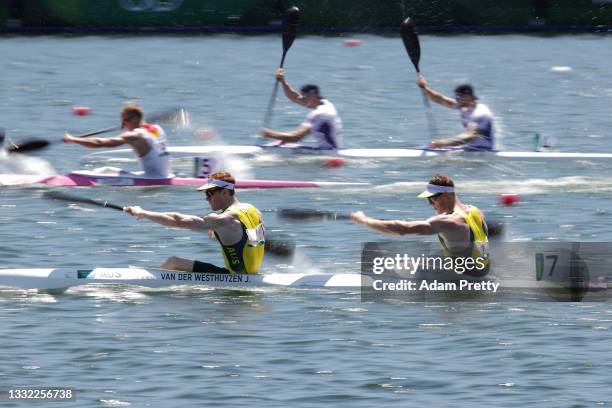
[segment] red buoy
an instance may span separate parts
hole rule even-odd
[[[91,109],[89,107],[83,106],[76,106],[72,108],[72,113],[77,116],[83,116],[87,115],[91,113]]]
[[[361,40],[355,39],[347,39],[342,43],[347,47],[356,47],[360,45],[361,45]]]
[[[500,204],[508,206],[513,205],[519,202],[521,198],[518,194],[510,193],[504,193],[499,195],[498,199],[500,203]]]
[[[325,163],[325,166],[329,168],[333,168],[340,167],[344,164],[344,159],[341,157],[332,157],[328,159],[327,159]]]

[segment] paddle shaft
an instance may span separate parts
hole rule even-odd
[[[28,151],[38,150],[46,147],[53,143],[60,143],[62,140],[49,141],[44,139],[31,139],[18,144],[14,144],[6,149],[8,153],[20,153]],[[152,115],[147,119],[153,122],[169,120],[169,119],[180,115],[181,118],[185,116],[185,112],[183,108],[174,108],[174,109],[162,112]],[[83,134],[75,135],[74,137],[79,138],[83,138],[119,130],[121,126],[115,126]]]
[[[164,121],[178,115],[185,115],[183,108],[178,108],[171,110],[162,112],[154,114],[147,118],[148,121],[153,122]],[[120,130],[120,126],[114,126],[108,128],[73,136],[77,138],[82,138],[110,132],[113,131]]]
[[[47,198],[70,202],[81,203],[121,211],[123,212],[124,207],[120,205],[114,204],[104,200],[99,200],[76,196],[56,191],[49,191],[43,194]],[[272,254],[282,257],[292,257],[295,251],[295,243],[286,240],[278,241],[271,239],[266,239],[265,244],[265,249]]]
[[[419,39],[415,29],[414,24],[410,18],[407,18],[401,25],[401,34],[404,45],[418,76],[421,72],[419,66],[421,52]],[[438,132],[430,102],[425,89],[422,89],[423,103],[424,103],[430,138],[434,139],[438,133]]]
[[[114,210],[123,211],[123,207],[109,202],[108,201],[92,199],[83,197],[75,196],[57,191],[49,191],[43,194],[47,198],[70,202],[80,203],[107,208],[114,209]]]
[[[53,143],[59,143],[63,141],[61,140],[48,141],[43,139],[31,139],[21,143],[12,145],[7,148],[7,153],[22,153],[27,151],[38,150],[46,147]],[[73,136],[79,138],[83,138],[113,131],[119,128],[116,126],[113,127]]]
[[[297,34],[297,28],[299,17],[299,9],[296,7],[291,7],[286,13],[283,19],[282,31],[283,29],[282,38],[282,42],[283,50],[279,68],[283,68],[286,55],[293,43]],[[266,128],[270,127],[273,113],[278,91],[279,83],[278,77],[276,78],[271,96],[270,97],[263,123],[263,127]]]
[[[282,218],[300,221],[327,220],[346,220],[350,219],[350,215],[345,213],[341,213],[330,211],[306,209],[282,209],[277,214]],[[491,237],[502,235],[503,231],[503,223],[495,220],[491,220],[487,222],[488,236]]]
[[[270,97],[267,108],[263,123],[263,128],[269,128],[271,124],[272,117],[277,96],[278,92],[279,84],[280,81],[277,77],[274,84],[273,90]],[[283,68],[286,52],[283,52],[282,58],[280,63],[279,68]]]
[[[282,218],[301,221],[320,220],[347,220],[351,217],[347,214],[330,211],[317,210],[305,209],[281,209],[277,214]]]

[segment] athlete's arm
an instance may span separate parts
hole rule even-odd
[[[430,144],[433,148],[434,147],[459,146],[467,144],[473,140],[483,136],[485,131],[479,130],[476,123],[470,123],[465,131],[453,137],[448,139],[436,140],[431,141]]]
[[[138,206],[132,206],[130,207],[124,207],[123,211],[128,214],[134,216],[138,219],[144,218],[165,226],[179,228],[189,229],[197,231],[206,230],[210,229],[215,230],[224,226],[233,221],[233,215],[230,213],[216,214],[218,213],[211,213],[203,217],[184,214],[176,212],[157,212],[145,210]]]
[[[355,222],[366,226],[377,231],[387,235],[397,236],[408,235],[431,235],[446,232],[450,229],[454,229],[456,225],[447,215],[435,216],[427,220],[415,221],[411,221],[389,220],[390,221],[376,219],[366,216],[363,212],[359,211],[350,214],[351,219]]]
[[[114,137],[104,138],[94,137],[78,138],[66,133],[63,138],[63,143],[74,143],[89,148],[108,148],[117,147],[126,144],[132,144],[138,140],[142,140],[142,135],[137,132],[130,131]]]
[[[452,98],[446,96],[436,91],[429,87],[427,82],[425,78],[422,74],[419,74],[417,80],[417,84],[420,88],[424,90],[426,95],[430,100],[434,102],[450,108],[457,108],[458,106],[457,102]]]
[[[281,84],[286,97],[292,101],[301,105],[304,105],[304,97],[298,91],[291,87],[289,83],[285,80],[284,69],[278,67],[276,74],[277,79]]]
[[[311,130],[309,126],[301,125],[293,131],[287,132],[282,132],[271,130],[272,129],[262,128],[259,134],[265,137],[272,138],[286,142],[296,142],[300,140],[310,133]]]
[[[67,133],[63,137],[63,143],[72,143],[80,145],[89,148],[108,148],[120,146],[127,143],[121,136],[106,138],[91,137],[83,138],[77,138]]]

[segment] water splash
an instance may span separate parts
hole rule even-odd
[[[3,150],[0,153],[0,174],[16,174],[47,175],[56,174],[55,170],[49,162],[40,158],[22,155],[20,154],[9,154]]]

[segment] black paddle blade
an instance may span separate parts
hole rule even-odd
[[[296,244],[291,238],[285,238],[281,240],[277,239],[272,240],[270,239],[266,239],[265,246],[265,251],[270,255],[283,258],[292,259],[295,253]]]
[[[49,146],[50,142],[46,140],[38,139],[30,139],[7,147],[7,153],[21,153],[29,151],[37,150],[45,148]]]
[[[417,72],[420,73],[419,64],[421,51],[420,49],[420,45],[414,24],[411,18],[407,18],[401,25],[401,34],[404,45],[407,52]]]
[[[494,237],[498,237],[502,235],[504,231],[504,225],[501,221],[495,220],[491,220],[493,221],[488,221],[487,224],[488,235],[490,238]]]
[[[299,18],[299,9],[296,7],[291,7],[286,13],[283,20],[282,27],[283,31],[282,35],[283,45],[283,53],[285,53],[289,50],[293,43],[296,37]]]

